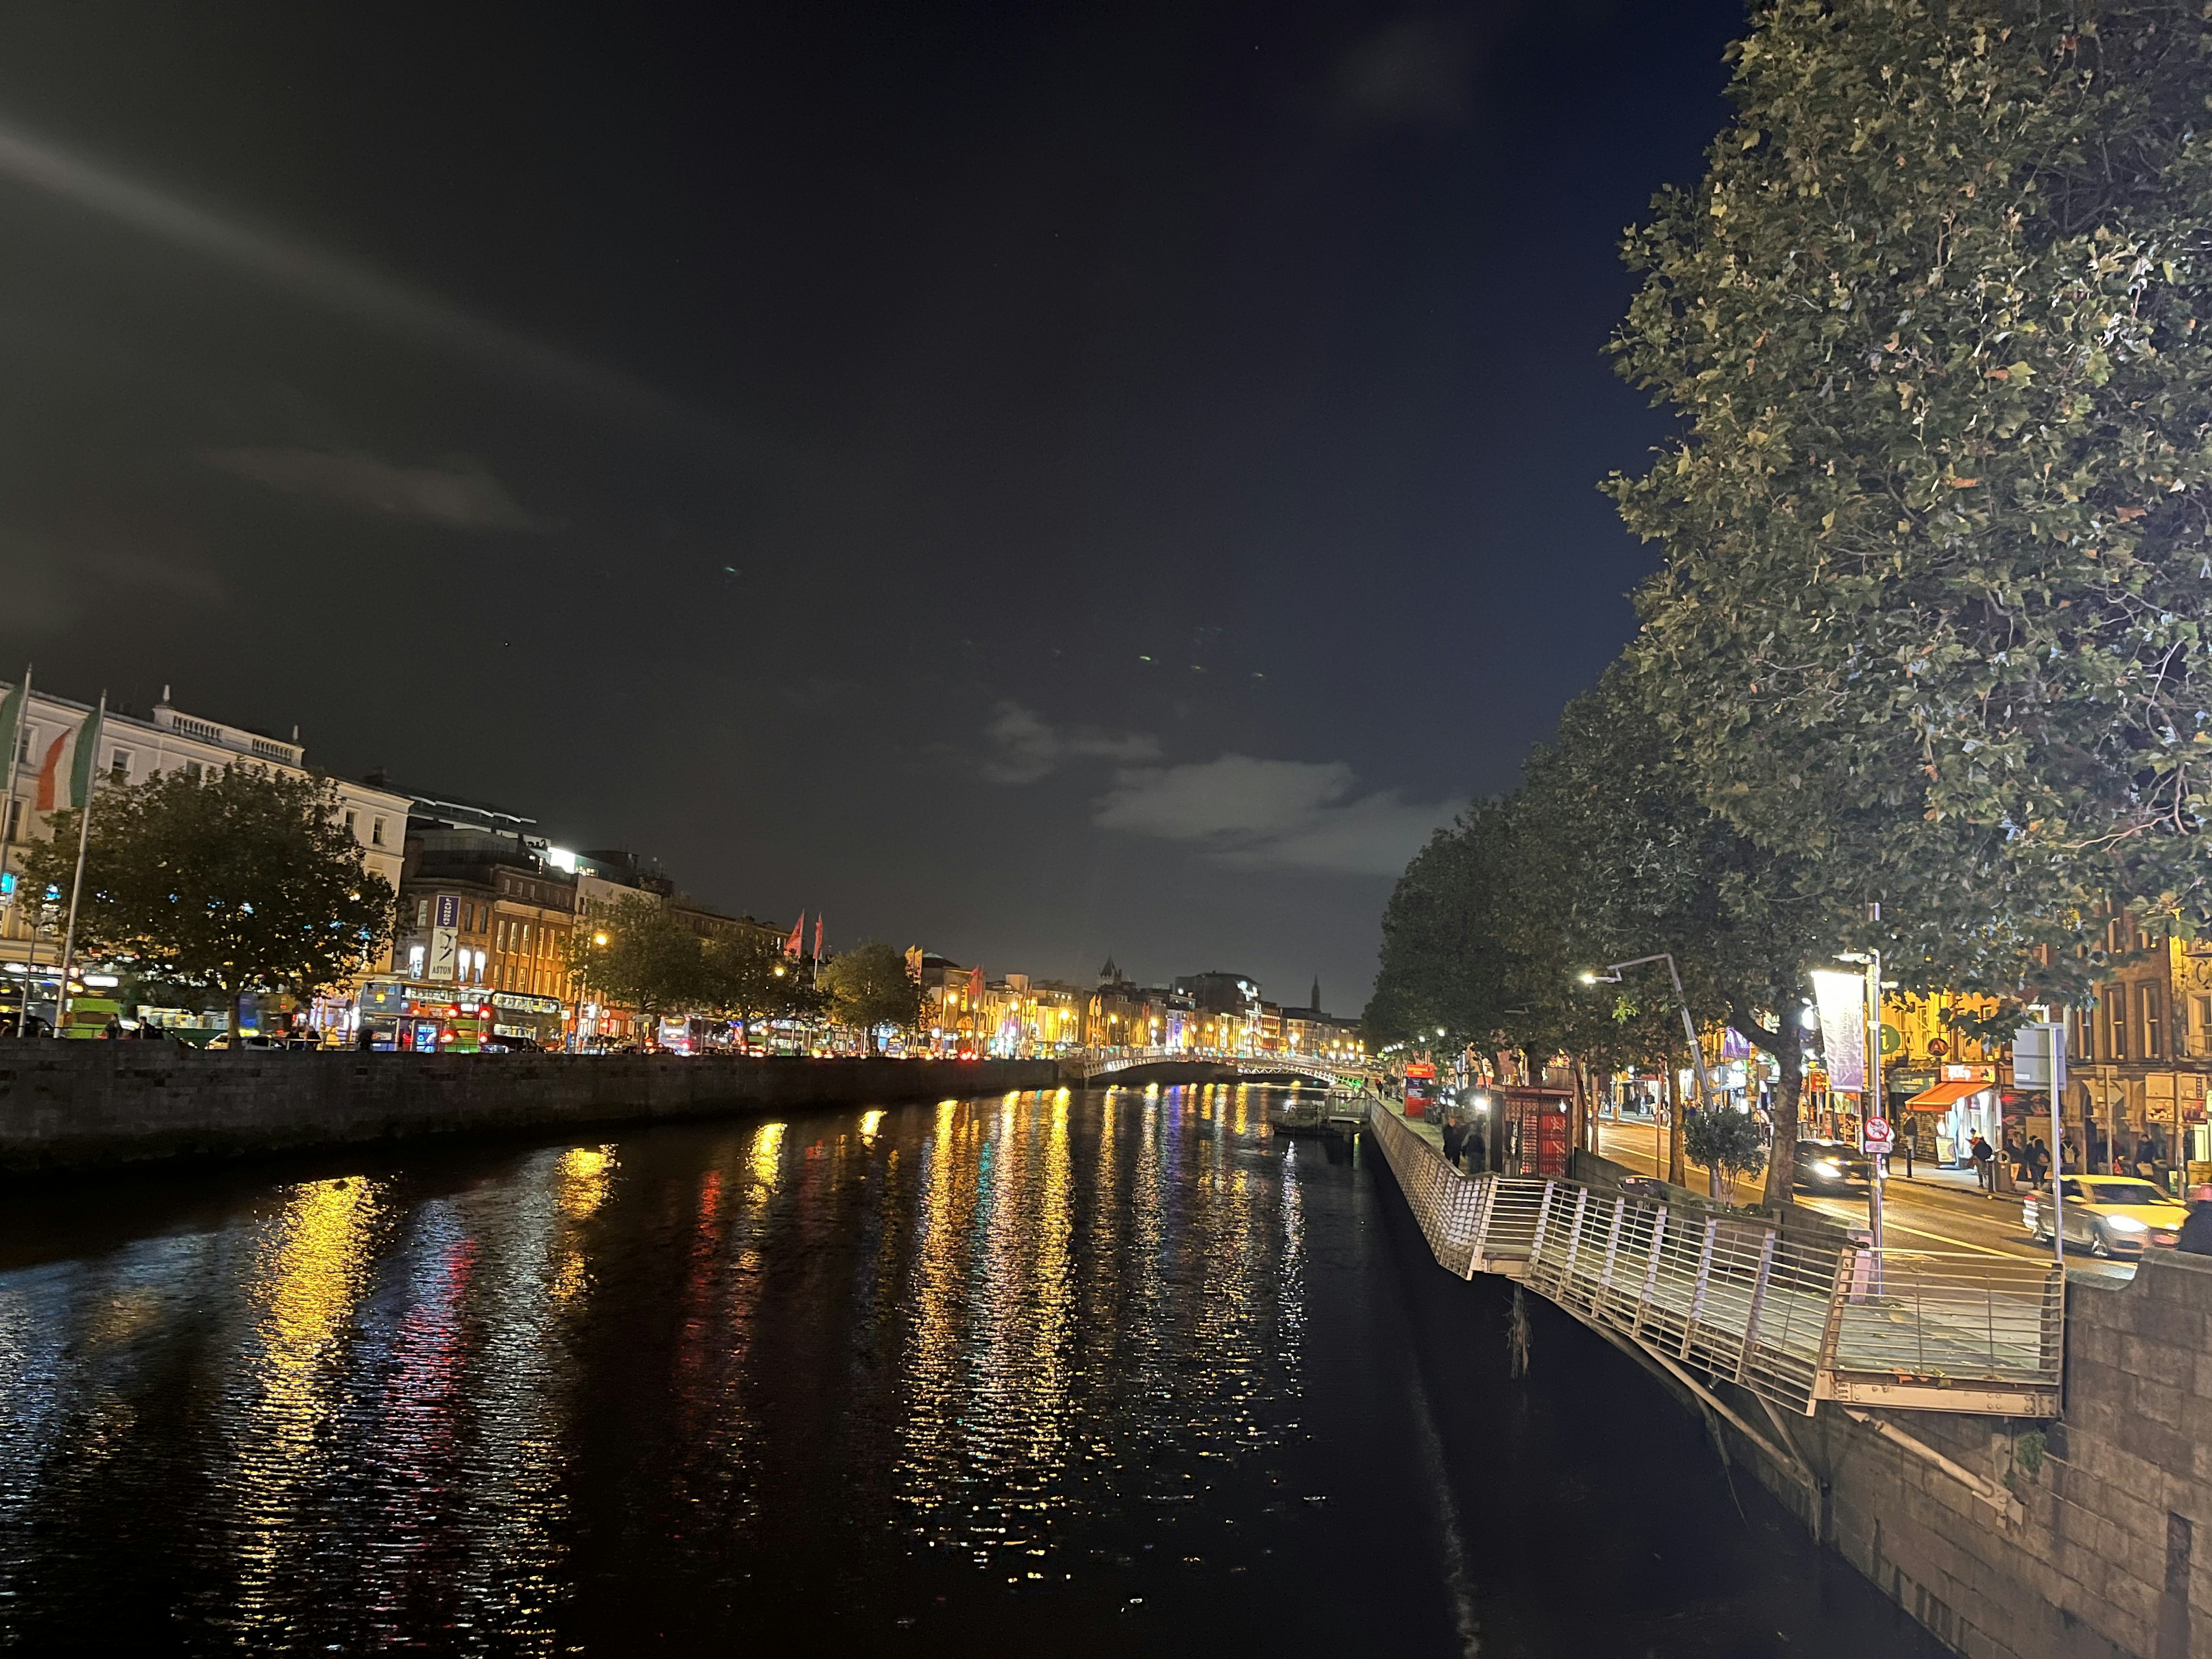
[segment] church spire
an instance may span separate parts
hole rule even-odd
[[[1322,1007],[1321,993],[1317,975],[1313,982],[1309,1006],[1316,1012],[1319,1012]]]

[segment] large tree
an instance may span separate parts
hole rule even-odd
[[[878,1030],[886,1026],[909,1030],[918,1024],[921,1007],[921,987],[908,972],[904,957],[892,946],[871,939],[825,961],[819,977],[833,1018],[863,1036],[871,1054],[877,1050]]]
[[[1697,190],[1665,193],[1628,252],[1646,278],[1615,344],[1623,372],[1681,416],[1680,434],[1645,474],[1613,486],[1629,525],[1664,545],[1664,566],[1639,596],[1644,628],[1632,649],[1704,801],[1765,846],[1802,848],[1811,864],[1796,889],[1841,942],[1881,946],[1908,987],[1954,986],[2014,997],[2076,994],[2098,969],[2089,933],[2103,901],[2126,893],[2189,932],[2212,913],[2204,826],[2212,745],[2212,125],[2204,106],[2212,26],[2199,0],[1778,0],[1734,51],[1735,110]]]
[[[145,969],[221,993],[228,1006],[233,1047],[238,1047],[244,996],[283,989],[307,997],[374,962],[392,934],[394,894],[383,877],[366,868],[361,847],[337,819],[337,793],[327,781],[281,775],[241,763],[200,778],[176,769],[131,787],[101,791],[93,805],[76,935],[87,949],[131,956]],[[79,835],[77,812],[55,814],[51,840],[33,844],[25,863],[29,883],[65,896],[72,879]]]
[[[707,1004],[718,1013],[744,1025],[756,1020],[789,1017],[811,1011],[818,1001],[803,962],[787,959],[780,939],[749,932],[707,941],[703,954],[702,994]]]
[[[570,934],[568,969],[582,986],[605,1000],[641,1012],[654,1030],[661,1016],[692,1012],[708,1005],[710,996],[703,943],[690,924],[653,899],[639,895],[628,895],[589,911]]]

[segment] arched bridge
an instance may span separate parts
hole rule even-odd
[[[1237,1079],[1296,1079],[1327,1085],[1355,1086],[1374,1081],[1381,1073],[1372,1064],[1281,1054],[1259,1055],[1210,1053],[1203,1051],[1131,1048],[1071,1054],[1059,1060],[1062,1072],[1087,1084],[1128,1076],[1133,1082],[1149,1073],[1172,1073],[1176,1080],[1227,1081]]]

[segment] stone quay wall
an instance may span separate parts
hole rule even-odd
[[[0,1042],[0,1170],[16,1172],[94,1169],[166,1158],[232,1157],[442,1133],[501,1133],[574,1126],[607,1126],[824,1104],[884,1103],[1056,1087],[1060,1079],[1054,1061],[749,1059],[637,1055],[457,1055],[266,1051],[211,1054],[168,1043]]]
[[[2157,1250],[2143,1258],[2132,1281],[2072,1274],[2067,1286],[2063,1414],[2051,1421],[1919,1411],[1853,1412],[1824,1400],[1812,1419],[1769,1413],[1750,1395],[1724,1383],[1714,1394],[1794,1463],[1775,1457],[1627,1344],[1615,1344],[1721,1437],[1730,1464],[1752,1473],[1799,1520],[1954,1652],[1990,1659],[2212,1659],[2212,1259]],[[1576,1176],[1602,1187],[1626,1171],[1579,1154]],[[1784,1229],[1826,1224],[1807,1211],[1784,1217]]]
[[[2180,1659],[2212,1653],[2212,1260],[2158,1251],[2145,1258],[2130,1284],[2077,1276],[2068,1284],[2064,1413],[2052,1422],[1907,1411],[1871,1414],[1862,1423],[1825,1402],[1813,1422],[1793,1425],[1798,1448],[1826,1488],[1819,1498],[1731,1432],[1732,1449],[1811,1528],[1955,1650],[1981,1659]],[[1887,1422],[1957,1467],[1959,1473],[1882,1437],[1875,1422]]]

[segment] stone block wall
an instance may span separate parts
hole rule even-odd
[[[646,1121],[738,1110],[939,1098],[1057,1086],[1054,1062],[685,1058],[668,1055],[454,1055],[265,1051],[210,1054],[167,1043],[0,1042],[0,1171],[81,1169],[184,1156],[228,1156],[443,1133],[485,1133]]]
[[[1984,1492],[1825,1402],[1814,1420],[1791,1425],[1797,1447],[1826,1489],[1822,1504],[1733,1433],[1732,1449],[1824,1539],[1950,1646],[1977,1659],[2179,1659],[2212,1652],[2212,1260],[2160,1252],[2146,1259],[2130,1285],[2077,1276],[2068,1286],[2065,1411],[2055,1422],[1903,1411],[1877,1414],[1984,1483]]]

